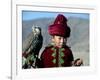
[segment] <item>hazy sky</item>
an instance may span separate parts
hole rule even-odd
[[[22,11],[22,20],[30,20],[40,18],[48,18],[52,17],[55,18],[58,14],[62,14],[66,16],[67,17],[77,17],[82,18],[89,19],[89,14],[87,13],[66,13],[68,12],[64,13],[62,13],[58,12],[60,13],[50,12],[43,12],[29,11]]]

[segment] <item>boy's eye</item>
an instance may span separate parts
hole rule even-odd
[[[57,38],[60,39],[61,39],[61,37]]]
[[[60,36],[59,39],[61,39]]]

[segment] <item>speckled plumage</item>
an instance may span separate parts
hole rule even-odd
[[[26,68],[36,67],[35,63],[36,61],[37,55],[38,57],[39,52],[42,47],[43,42],[43,38],[41,32],[41,28],[39,27],[32,27],[32,31],[24,42],[23,45],[23,52],[22,50],[23,54],[22,54],[24,58],[26,58],[26,60],[24,59],[23,61],[24,65],[23,63],[23,68],[27,69]]]

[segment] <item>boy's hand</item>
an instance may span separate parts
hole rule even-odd
[[[83,60],[79,58],[75,60],[73,64],[75,66],[79,66],[83,65]]]

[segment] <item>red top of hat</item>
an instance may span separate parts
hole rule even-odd
[[[55,19],[54,24],[61,24],[65,25],[66,24],[67,26],[66,21],[67,23],[67,18],[63,15],[62,14],[58,14],[57,18]]]
[[[59,13],[54,22],[54,24],[50,25],[48,29],[49,34],[53,36],[53,35],[57,35],[65,37],[69,37],[70,35],[70,29],[67,25],[67,19],[64,15],[60,14]]]

